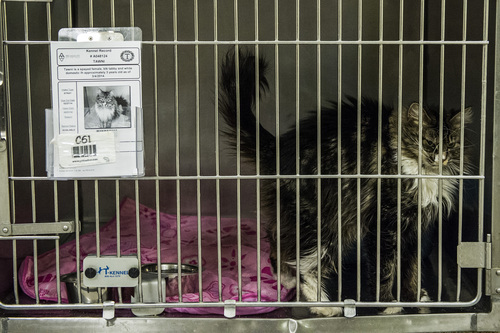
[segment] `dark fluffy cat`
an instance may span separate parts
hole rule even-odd
[[[124,107],[128,106],[128,102],[124,98],[120,96],[115,96],[113,90],[107,91],[101,90],[103,89],[98,89],[98,92],[96,96],[96,102],[94,106],[96,112],[101,122],[101,128],[110,128],[112,121],[118,118],[122,112]]]
[[[280,236],[281,241],[280,262],[282,282],[288,289],[296,284],[296,205],[300,204],[300,289],[303,299],[316,302],[318,293],[317,285],[318,251],[317,239],[318,199],[321,205],[321,272],[323,280],[336,274],[338,267],[338,217],[339,187],[341,206],[341,250],[344,255],[357,242],[358,191],[358,178],[321,178],[321,193],[318,194],[318,179],[300,179],[300,203],[296,202],[297,179],[284,177],[280,181]],[[419,105],[415,103],[401,111],[401,175],[417,175],[419,150],[422,159],[421,172],[426,175],[438,175],[440,160],[444,176],[459,174],[461,111],[445,111],[443,115],[442,155],[439,154],[439,112],[431,109],[422,110],[422,147],[419,149]],[[377,178],[360,178],[360,196],[361,236],[368,255],[368,267],[373,278],[370,284],[371,295],[375,297],[377,214],[377,200],[381,200],[380,271],[380,302],[390,302],[394,300],[393,290],[397,267],[397,227],[398,205],[397,201],[398,181],[396,177],[381,179],[381,196],[377,199]],[[321,175],[357,175],[357,139],[358,135],[357,102],[351,98],[342,103],[341,120],[341,147],[338,146],[338,116],[336,102],[321,111]],[[401,301],[418,301],[417,241],[419,179],[410,177],[401,179],[401,294]],[[256,119],[253,113],[255,101],[255,58],[242,50],[239,57],[240,111],[240,147],[242,156],[255,163],[256,155]],[[364,98],[361,105],[361,139],[360,174],[378,174],[378,103]],[[221,70],[220,112],[229,126],[226,134],[235,148],[237,122],[235,66],[234,52],[229,52],[223,62]],[[383,106],[381,120],[381,175],[398,175],[398,110]],[[300,175],[318,175],[317,146],[317,114],[312,112],[300,122]],[[276,180],[262,181],[262,193],[267,222],[267,232],[271,247],[271,256],[275,270],[277,255]],[[439,179],[424,178],[420,181],[422,210],[422,233],[437,219],[439,208]],[[296,175],[296,129],[294,127],[280,136],[280,175]],[[276,138],[259,124],[260,138],[261,174],[276,174]],[[458,180],[445,178],[442,182],[442,200],[444,216],[454,209]],[[261,95],[269,88],[266,76],[267,64],[265,60],[259,59]],[[343,309],[334,307],[311,308],[312,312],[328,316],[340,315]],[[465,125],[470,123],[472,115],[470,107],[463,112]],[[322,286],[321,301],[334,300]],[[383,313],[398,313],[402,308],[387,308]],[[429,300],[426,291],[421,290],[421,301]],[[464,166],[467,173],[468,154],[465,148]],[[341,171],[338,170],[338,153],[341,157]]]

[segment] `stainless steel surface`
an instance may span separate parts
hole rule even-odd
[[[6,224],[1,226],[0,232],[0,236],[6,236],[33,235],[56,234],[63,233],[71,233],[75,232],[75,225],[74,221],[65,221],[63,222],[51,222],[29,223]]]
[[[160,266],[160,271],[157,264],[147,264],[142,266],[142,272],[146,274],[151,274],[156,275],[159,271],[162,278],[177,276],[179,270],[177,264],[171,263],[161,263]],[[196,274],[198,273],[198,267],[193,265],[182,264],[180,269],[182,276]]]
[[[11,216],[10,215],[9,184],[8,177],[8,160],[7,141],[0,137],[0,202],[0,229],[6,228],[10,227]]]
[[[80,303],[80,296],[81,298],[81,303],[88,304],[96,303],[100,303],[111,299],[111,288],[106,288],[88,287],[80,283],[80,289],[78,286],[77,277],[77,273],[69,273],[71,274],[66,274],[60,277],[61,282],[65,284],[66,289],[68,296],[69,303]],[[83,271],[80,275],[80,282],[82,278]]]
[[[500,109],[500,23],[498,19],[500,16],[500,8],[497,1],[496,15],[497,19],[495,29],[495,53],[494,98],[493,102],[494,106],[495,114],[493,118],[494,124],[493,128],[492,175],[492,194],[491,192],[492,208],[491,217],[492,221],[500,221],[500,137],[500,116],[498,112]],[[491,228],[492,229],[491,236],[492,244],[500,244],[500,224],[496,223],[492,223]],[[500,247],[495,245],[492,249],[492,267],[496,269],[500,268]]]
[[[9,332],[25,332],[29,331],[46,332],[56,332],[61,331],[84,332],[105,330],[109,332],[121,332],[131,330],[138,332],[191,332],[196,328],[203,327],[205,331],[210,332],[230,331],[239,332],[313,332],[375,332],[379,333],[396,332],[432,332],[436,327],[440,327],[442,332],[461,331],[477,331],[482,321],[477,319],[483,318],[482,314],[465,313],[459,316],[447,314],[419,316],[417,315],[399,316],[367,317],[359,317],[352,319],[341,318],[313,319],[300,319],[276,318],[254,320],[254,318],[235,318],[230,320],[218,318],[116,318],[110,326],[103,318],[34,318],[29,321],[14,317],[2,318],[3,327]],[[498,321],[492,317],[489,320],[493,325],[483,329],[499,328]]]

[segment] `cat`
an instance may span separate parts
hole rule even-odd
[[[377,196],[378,155],[380,155],[381,175],[398,175],[398,123],[401,123],[400,157],[401,175],[418,175],[419,151],[421,155],[421,174],[426,175],[437,175],[441,164],[442,175],[458,175],[460,170],[461,123],[468,124],[472,121],[471,107],[462,112],[453,110],[443,112],[442,147],[440,151],[439,110],[423,108],[416,102],[400,112],[384,105],[381,112],[381,151],[378,153],[379,123],[378,103],[366,98],[361,100],[360,174],[373,175],[373,178],[359,178],[360,197],[358,210],[357,148],[358,128],[357,100],[348,96],[341,104],[341,133],[337,133],[338,125],[337,102],[321,109],[321,175],[353,175],[346,178],[325,177],[320,179],[284,177],[279,179],[280,203],[276,202],[278,181],[262,179],[262,209],[267,219],[266,229],[271,248],[270,256],[275,272],[277,268],[277,243],[280,236],[280,256],[281,282],[287,288],[293,288],[297,282],[296,213],[298,204],[300,208],[300,257],[299,266],[301,299],[316,301],[320,291],[320,301],[334,300],[324,285],[324,280],[338,273],[339,213],[341,226],[341,252],[343,256],[357,244],[357,215],[361,216],[359,233],[368,254],[369,290],[374,300],[376,292],[375,274],[377,266],[377,200],[380,200],[380,275],[379,298],[382,303],[395,301],[393,291],[397,274],[398,182],[401,190],[400,206],[401,260],[401,301],[430,301],[425,289],[418,291],[417,232],[419,187],[421,188],[421,229],[424,234],[439,217],[440,184],[442,189],[442,215],[447,216],[455,207],[458,180],[451,178],[442,179],[407,177],[384,177],[380,179],[381,195]],[[256,118],[253,112],[255,105],[255,57],[242,49],[239,56],[240,155],[252,163],[256,162]],[[223,132],[232,146],[236,149],[237,119],[235,65],[235,53],[230,51],[222,61],[220,79],[219,111],[228,126]],[[299,121],[300,175],[318,175],[317,146],[317,112],[312,112]],[[280,175],[296,175],[296,126],[279,136],[280,150]],[[276,137],[258,123],[260,136],[260,174],[276,175]],[[262,56],[259,60],[259,89],[261,97],[270,89],[266,76],[269,65]],[[343,310],[339,307],[312,307],[310,312],[325,316],[339,316]],[[471,166],[469,145],[464,145],[464,174],[468,173]],[[321,207],[321,244],[317,244],[318,232],[318,199]],[[318,291],[318,251],[320,251],[322,285]],[[386,307],[384,314],[399,313],[404,309],[397,307]],[[421,148],[419,142],[419,118],[422,122]],[[279,203],[280,228],[277,227],[277,208]],[[297,183],[300,187],[300,202],[297,202]],[[341,170],[337,169],[340,154]],[[322,184],[318,195],[318,182]]]
[[[128,106],[128,102],[121,96],[115,96],[113,90],[105,91],[99,88],[96,97],[96,101],[94,107],[98,117],[100,121],[101,128],[110,128],[112,121],[116,119],[120,116],[123,111],[123,107]]]

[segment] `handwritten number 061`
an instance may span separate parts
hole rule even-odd
[[[78,144],[84,144],[91,143],[91,139],[90,135],[83,135],[81,136],[77,136],[75,139],[75,143]]]

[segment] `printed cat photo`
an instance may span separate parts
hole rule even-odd
[[[85,119],[85,129],[102,128],[117,128],[130,127],[130,114],[129,103],[125,97],[114,91],[120,91],[129,92],[129,87],[112,87],[108,88],[98,87],[85,87],[86,95],[95,95],[95,102],[90,107],[86,108]]]
[[[271,258],[275,272],[278,266],[278,237],[280,246],[279,264],[282,284],[287,288],[296,287],[298,267],[301,299],[308,301],[338,301],[337,294],[326,289],[323,282],[318,291],[318,258],[320,258],[322,282],[338,273],[339,246],[343,256],[357,244],[359,232],[366,253],[370,277],[368,287],[374,300],[377,289],[380,302],[391,302],[395,300],[395,282],[399,264],[401,270],[401,301],[414,302],[431,300],[425,289],[418,290],[418,216],[421,215],[421,230],[423,234],[439,219],[440,201],[442,206],[442,216],[446,217],[455,209],[459,181],[453,178],[438,179],[424,176],[435,175],[459,175],[462,157],[463,174],[471,173],[470,146],[464,144],[462,156],[461,127],[472,122],[472,109],[443,111],[441,131],[439,109],[425,108],[414,102],[399,113],[397,109],[383,105],[380,119],[378,102],[367,99],[361,100],[361,119],[358,119],[358,100],[348,97],[341,105],[340,129],[336,102],[322,108],[319,123],[317,112],[311,112],[299,122],[299,141],[294,126],[279,136],[280,175],[297,175],[295,142],[299,142],[300,175],[342,175],[343,177],[306,178],[282,177],[278,180],[262,180],[262,205],[266,220],[267,236],[271,245]],[[276,175],[276,136],[255,121],[255,58],[251,53],[239,51],[239,131],[241,156],[251,163],[256,163],[256,134],[258,125],[260,138],[260,174]],[[219,110],[228,127],[224,134],[235,150],[237,145],[237,102],[234,52],[229,52],[221,64]],[[261,98],[269,88],[267,78],[268,64],[262,57],[259,61],[259,87]],[[311,312],[324,316],[337,316],[342,314],[342,307],[312,307]],[[382,311],[387,314],[402,312],[403,308],[389,307]],[[297,209],[299,213],[300,242],[297,244]],[[380,264],[380,284],[377,288],[375,273]],[[398,261],[398,228],[400,232],[400,265]],[[401,174],[409,177],[376,177],[380,174],[384,176]],[[318,215],[320,219],[320,244],[318,244]],[[297,266],[297,245],[299,245],[300,260]],[[301,200],[297,202],[297,185]],[[377,259],[377,242],[381,256]],[[277,183],[280,199],[277,203]],[[420,139],[419,130],[420,120],[422,130]],[[355,177],[359,174],[373,177]],[[318,145],[318,129],[321,137]],[[361,152],[358,158],[358,143]]]

